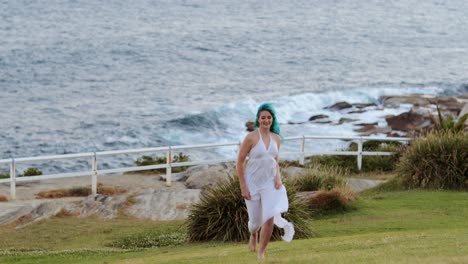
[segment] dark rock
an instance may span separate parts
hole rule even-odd
[[[368,111],[364,109],[358,109],[360,110],[356,110],[348,112],[350,114],[359,113],[363,113]]]
[[[343,101],[344,102],[339,102],[334,104],[334,105],[326,107],[324,108],[327,109],[328,109],[332,111],[338,111],[343,109],[352,108],[352,105],[348,103]]]
[[[250,132],[251,132],[255,130],[255,123],[252,121],[248,121],[247,123],[246,121],[245,127],[246,125],[246,130]]]
[[[348,123],[353,122],[358,120],[359,119],[344,118],[340,118],[338,122],[338,124]]]
[[[354,103],[356,104],[351,104],[354,106],[359,109],[360,109],[373,106],[378,106],[374,103]]]
[[[396,116],[390,116],[385,118],[388,124],[392,129],[392,130],[409,131],[415,130],[427,127],[432,124],[432,120],[429,118],[417,113],[413,112],[406,112]]]
[[[291,125],[302,124],[306,122],[296,122],[288,121],[288,124]]]
[[[320,121],[316,121],[315,123],[322,124],[328,124],[333,122],[329,120],[318,120]]]
[[[329,116],[321,114],[317,115],[315,115],[310,117],[309,120],[310,121],[314,121],[320,119],[328,118]]]
[[[377,126],[378,124],[378,122],[373,122],[375,123],[357,123],[353,125],[360,126],[366,126],[370,125]]]

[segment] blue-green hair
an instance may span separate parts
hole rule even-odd
[[[273,119],[272,124],[270,128],[270,131],[276,133],[274,134],[278,134],[281,138],[283,138],[280,133],[280,129],[278,121],[276,116],[276,112],[272,104],[270,103],[263,103],[258,107],[255,123],[255,127],[257,127],[257,129],[260,125],[258,120],[262,111],[267,111],[271,114]]]

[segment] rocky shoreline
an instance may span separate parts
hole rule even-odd
[[[378,98],[378,103],[371,102],[351,103],[344,101],[325,107],[323,113],[313,113],[308,120],[303,122],[288,122],[288,125],[304,124],[306,122],[310,122],[317,124],[339,126],[348,123],[352,124],[355,128],[353,130],[362,136],[381,135],[392,137],[410,137],[416,135],[421,132],[432,128],[434,124],[432,116],[437,117],[437,105],[444,117],[451,116],[456,118],[468,112],[468,94],[460,96],[438,96],[416,95],[396,95],[382,96]],[[369,112],[377,112],[377,116],[385,122],[374,122],[370,123],[366,122],[363,117]],[[397,109],[404,106],[410,110],[396,115],[388,115],[384,113],[386,109]],[[332,120],[327,112],[337,113],[342,117],[337,120]],[[247,131],[253,131],[254,125],[253,121],[249,121],[245,124]]]

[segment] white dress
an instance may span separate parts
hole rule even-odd
[[[245,200],[248,212],[249,219],[248,226],[250,233],[255,233],[269,219],[274,217],[274,224],[280,228],[284,228],[284,236],[281,238],[286,241],[291,241],[294,235],[294,229],[293,224],[282,218],[281,213],[288,211],[288,199],[286,190],[284,185],[279,189],[275,189],[274,182],[276,174],[277,166],[275,158],[278,153],[278,147],[276,143],[270,135],[270,143],[268,147],[263,142],[259,129],[259,141],[251,150],[249,154],[249,159],[245,171],[245,178],[246,184],[251,196],[251,200]]]

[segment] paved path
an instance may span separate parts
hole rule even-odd
[[[347,182],[355,192],[360,192],[367,189],[371,188],[385,181],[381,180],[375,180],[363,179],[349,178],[348,177]]]

